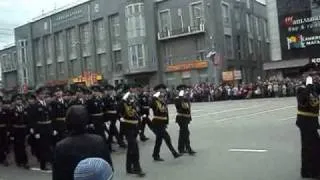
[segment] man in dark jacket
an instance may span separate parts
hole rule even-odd
[[[71,135],[58,143],[55,150],[53,164],[53,180],[73,180],[73,173],[77,165],[81,160],[92,157],[101,158],[105,160],[112,166],[112,162],[108,146],[101,136],[86,133],[86,126],[89,120],[88,112],[87,112],[86,108],[80,105],[74,105],[68,110],[66,120],[67,127]]]

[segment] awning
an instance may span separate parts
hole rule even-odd
[[[266,70],[273,70],[277,69],[292,68],[300,67],[304,66],[309,63],[309,59],[296,59],[294,60],[285,60],[269,62],[263,64],[263,69]]]

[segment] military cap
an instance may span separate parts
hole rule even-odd
[[[22,95],[20,94],[17,94],[13,95],[11,100],[12,102],[18,100],[22,100]]]
[[[310,71],[320,71],[320,65],[317,63],[313,63],[311,62],[305,65],[305,66],[301,68],[300,72],[303,73]]]
[[[182,84],[178,85],[176,88],[178,91],[185,90],[189,88],[189,86]]]
[[[162,90],[166,90],[167,86],[163,84],[160,84],[154,87],[154,91],[158,91],[164,89]]]
[[[39,94],[43,92],[48,93],[50,93],[49,89],[47,87],[41,86],[36,89],[36,94]]]
[[[109,84],[105,84],[107,85],[104,85],[104,89],[107,90],[115,90],[115,87]]]
[[[36,99],[36,97],[34,93],[33,92],[29,92],[24,96],[28,99]]]
[[[101,86],[99,85],[93,85],[93,87],[92,85],[90,89],[93,91],[98,92],[102,92],[103,90]]]

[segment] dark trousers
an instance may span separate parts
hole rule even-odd
[[[179,123],[178,123],[180,128],[179,135],[178,144],[178,148],[179,152],[190,151],[191,151],[190,140],[189,135],[190,137],[189,124],[190,123],[185,122],[181,122]]]
[[[153,155],[154,158],[158,158],[160,157],[159,152],[160,154],[160,150],[162,143],[163,139],[167,145],[169,149],[172,153],[173,155],[177,154],[177,153],[172,144],[170,136],[166,130],[166,125],[162,125],[156,124],[158,125],[153,125],[153,129],[156,136],[156,140],[154,148]]]
[[[6,155],[8,151],[8,141],[7,132],[5,128],[0,128],[0,163],[4,162],[6,159]]]
[[[121,138],[118,130],[116,126],[116,121],[118,120],[114,119],[112,120],[110,120],[110,125],[109,129],[110,133],[109,138],[109,143],[111,144],[113,140],[114,136],[117,140],[117,143],[120,144],[124,143],[123,142],[123,138]]]
[[[105,141],[107,144],[108,142],[105,132],[107,132],[108,136],[110,135],[109,131],[104,123],[105,121],[104,122],[104,117],[102,116],[98,116],[100,117],[92,117],[92,123],[94,124],[94,128],[93,133],[98,135],[102,137]]]
[[[17,165],[24,165],[28,164],[28,159],[26,151],[26,137],[27,131],[26,129],[18,128],[16,129],[14,129],[14,147],[15,161]]]
[[[138,134],[138,127],[133,127],[133,125],[123,125],[128,127],[124,127],[125,134],[128,144],[127,152],[126,159],[127,157],[126,164],[126,168],[127,172],[134,171],[141,171],[140,161],[139,150],[138,144],[136,139]]]
[[[53,142],[55,146],[56,144],[67,136],[67,130],[65,122],[61,121],[62,122],[58,121],[60,122],[56,122],[56,124],[54,124],[54,128],[58,133],[57,135],[53,137]]]
[[[301,176],[304,177],[315,177],[319,175],[320,175],[320,157],[319,153],[320,151],[320,139],[319,135],[317,131],[316,123],[317,119],[312,120],[307,118],[307,119],[300,117],[297,121],[297,126],[299,127],[301,139]]]
[[[140,123],[140,135],[142,136],[146,135],[144,134],[145,132],[145,128],[147,124],[150,130],[151,129],[153,132],[152,122],[149,117],[143,117],[141,122]]]
[[[52,162],[52,145],[51,141],[52,139],[52,135],[47,133],[41,133],[40,135],[40,139],[37,139],[36,142],[36,155],[38,159],[40,162],[40,167],[41,169],[45,169],[47,164]]]

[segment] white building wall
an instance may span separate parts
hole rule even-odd
[[[267,0],[267,8],[268,22],[269,20],[268,26],[270,34],[270,46],[271,60],[274,61],[278,61],[282,59],[281,50],[280,40],[279,27],[278,19],[277,4],[277,0]]]

